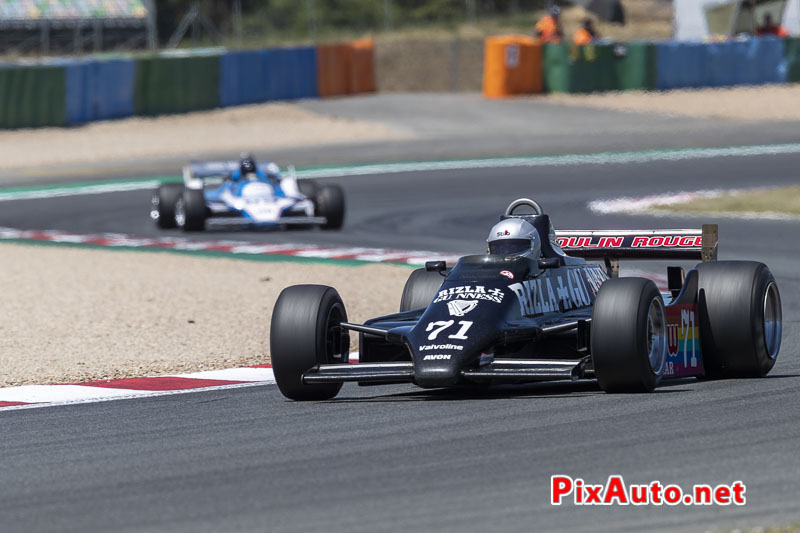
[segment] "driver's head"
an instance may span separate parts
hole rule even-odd
[[[241,157],[240,164],[240,171],[242,176],[256,172],[256,164],[254,158],[249,154],[243,153]]]
[[[487,240],[489,254],[502,255],[526,255],[533,258],[538,258],[541,252],[541,242],[537,231],[531,223],[519,218],[508,218],[500,222],[493,227]]]

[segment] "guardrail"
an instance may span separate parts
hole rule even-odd
[[[99,57],[78,59],[51,59],[43,61],[0,64],[0,128],[23,128],[74,125],[92,121],[114,119],[135,115],[152,116],[279,100],[323,97],[375,91],[374,43],[369,40],[311,47],[232,51],[218,49],[170,52],[138,56]]]

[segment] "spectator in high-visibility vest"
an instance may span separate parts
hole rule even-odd
[[[763,24],[756,29],[756,36],[769,36],[788,37],[789,33],[784,27],[779,24],[773,24],[773,20],[770,13],[766,13],[763,18]]]
[[[540,43],[560,43],[563,37],[563,31],[560,22],[560,15],[561,9],[557,6],[553,6],[550,11],[550,14],[543,17],[536,23],[534,30],[534,34]]]
[[[574,44],[579,46],[586,45],[600,37],[598,33],[595,29],[591,18],[584,19],[582,27],[575,32],[573,36],[573,40]]]

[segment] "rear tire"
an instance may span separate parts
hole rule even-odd
[[[271,360],[277,385],[284,396],[295,401],[315,401],[331,399],[339,393],[343,383],[306,384],[302,382],[302,375],[316,365],[334,363],[347,363],[349,356],[349,335],[336,326],[347,319],[345,308],[336,290],[331,287],[316,285],[297,285],[286,288],[282,291],[274,307],[271,324],[270,343]]]
[[[603,284],[599,292],[593,309],[591,329],[591,351],[594,370],[599,386],[606,392],[650,392],[658,385],[663,374],[667,353],[666,330],[666,315],[662,297],[652,280],[641,278],[618,278],[609,280]]]
[[[161,184],[153,194],[151,204],[151,217],[159,228],[164,229],[171,229],[176,227],[175,216],[175,205],[182,194],[184,189],[183,184],[172,183],[168,184]]]
[[[401,299],[400,310],[402,312],[427,307],[435,297],[445,278],[440,272],[429,272],[422,268],[413,271],[405,284]]]
[[[336,185],[329,185],[321,188],[316,197],[315,205],[318,211],[318,215],[327,218],[326,223],[319,226],[323,229],[327,230],[340,229],[343,224],[345,213],[345,205],[344,194],[341,188]]]
[[[178,199],[175,206],[175,213],[174,217],[177,226],[187,232],[204,230],[207,217],[205,199],[203,191],[195,189],[185,189],[182,194]]]
[[[699,275],[698,306],[698,319],[700,330],[701,352],[707,378],[741,377],[745,378],[764,377],[774,365],[780,349],[782,330],[782,312],[780,296],[774,277],[768,267],[762,263],[747,261],[717,261],[698,264],[696,268]]]

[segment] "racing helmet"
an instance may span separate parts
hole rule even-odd
[[[494,226],[491,230],[487,241],[489,254],[502,255],[526,255],[537,259],[541,253],[541,241],[537,231],[531,223],[519,218],[507,218]]]
[[[256,173],[256,163],[254,159],[251,155],[247,153],[243,153],[241,157],[240,164],[240,171],[242,178],[248,174]]]

